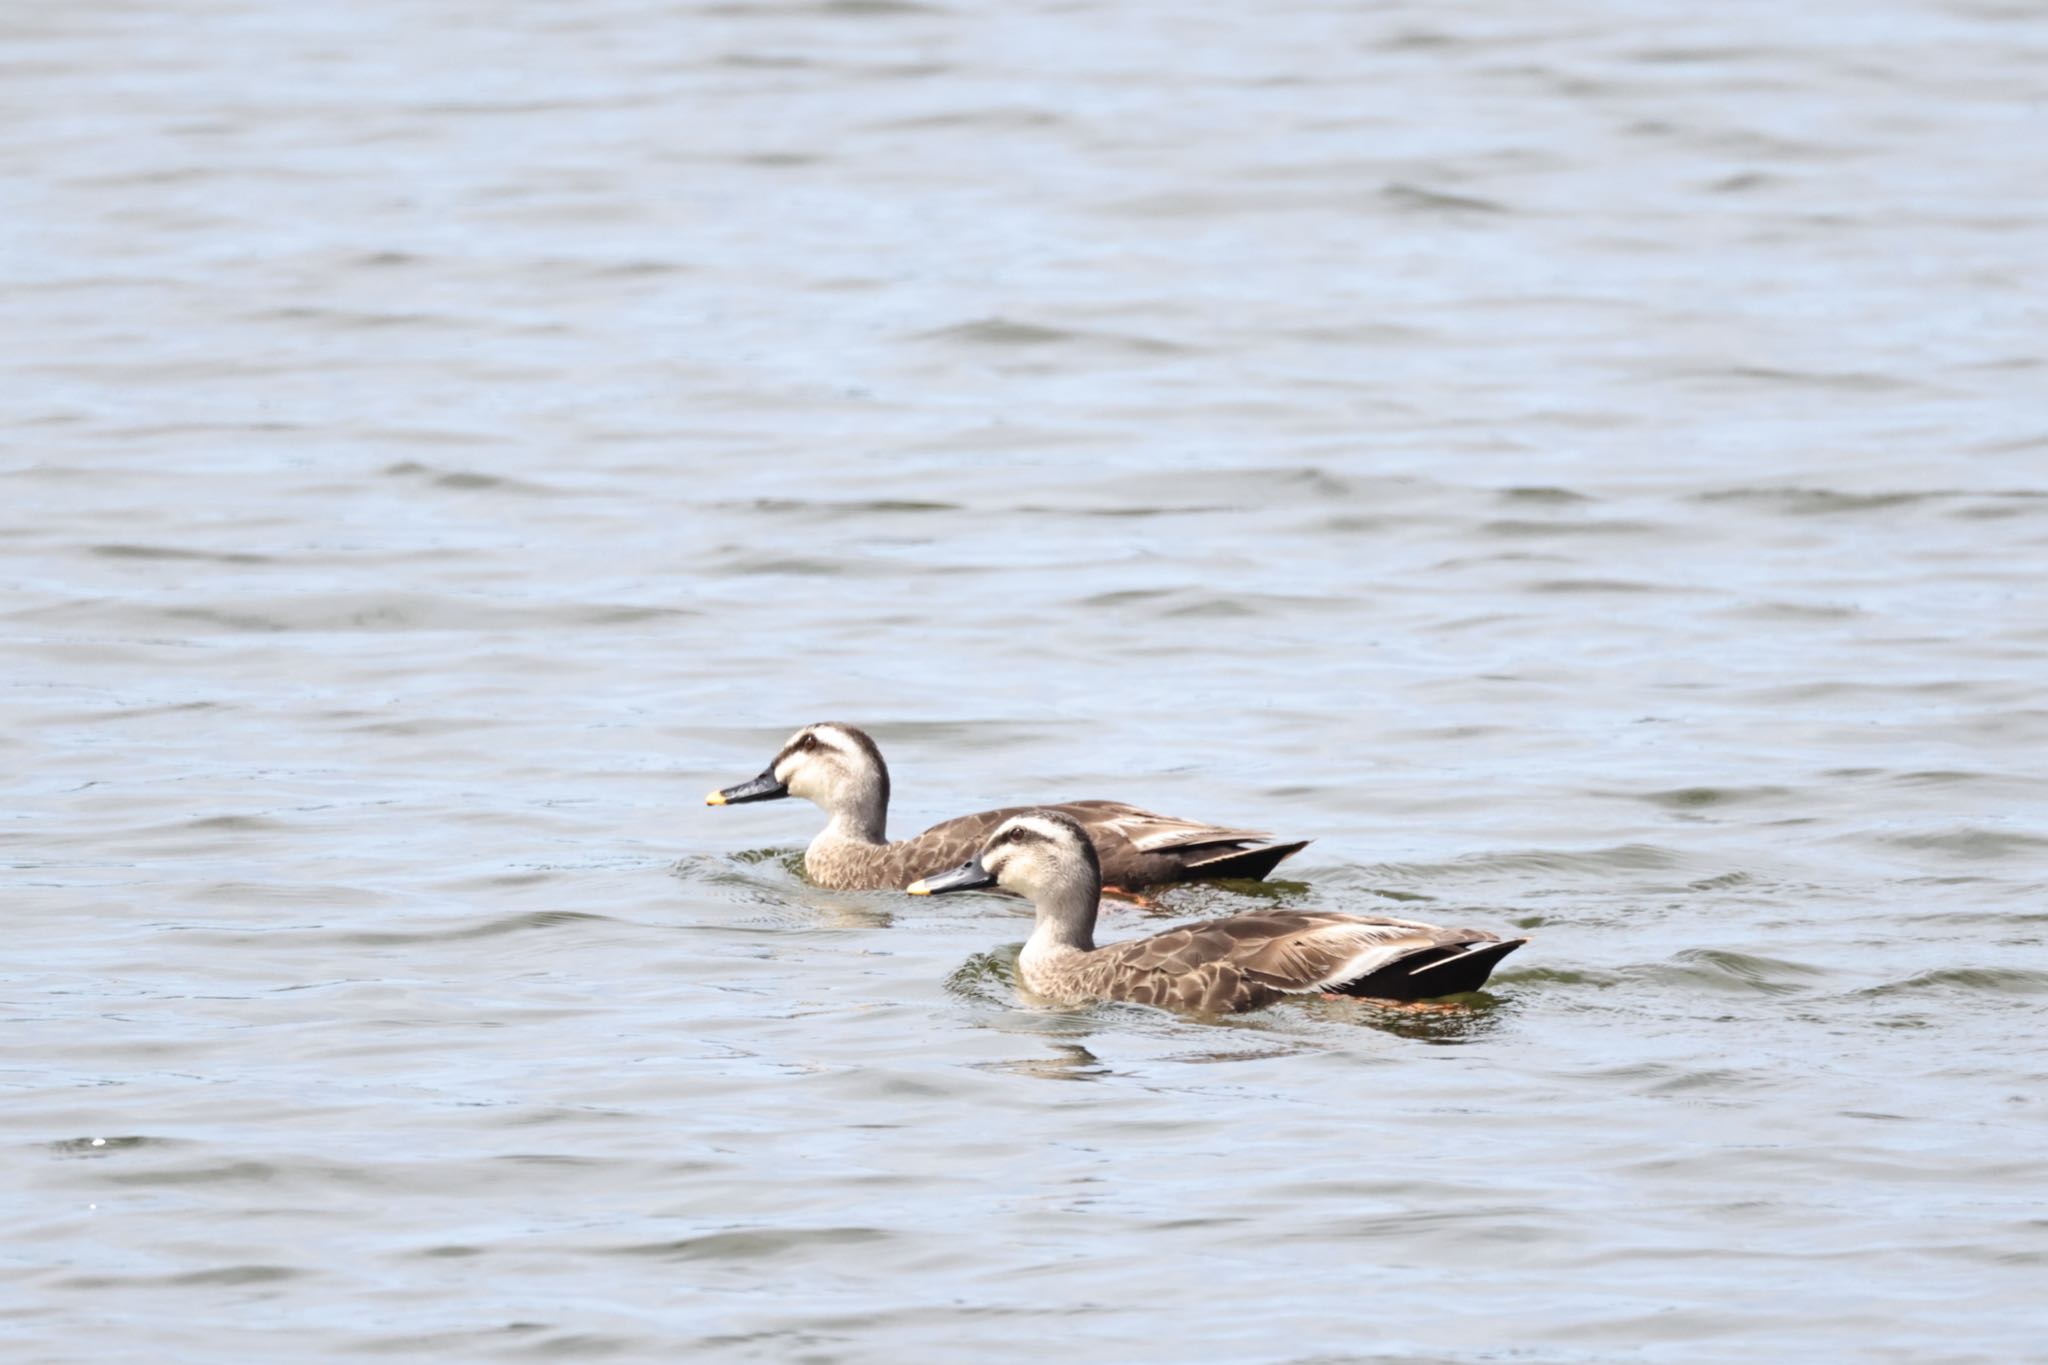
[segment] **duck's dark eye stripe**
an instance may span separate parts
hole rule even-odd
[[[807,733],[789,742],[777,755],[770,770],[784,759],[800,753],[822,750],[829,752],[834,751],[834,746],[817,738],[817,736]]]

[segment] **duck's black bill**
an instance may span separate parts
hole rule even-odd
[[[996,885],[996,879],[975,858],[957,867],[916,881],[906,888],[908,894],[927,895],[982,888]]]
[[[740,804],[784,798],[790,795],[787,786],[776,779],[772,772],[766,772],[751,780],[711,793],[706,799],[706,805],[723,805]]]

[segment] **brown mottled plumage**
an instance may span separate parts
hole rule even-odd
[[[711,805],[800,796],[826,809],[831,821],[806,850],[805,871],[814,882],[832,889],[901,889],[917,879],[973,857],[995,829],[1014,816],[1035,809],[1054,809],[1079,825],[1093,842],[1108,884],[1130,890],[1172,882],[1216,878],[1261,878],[1308,842],[1273,843],[1271,834],[1180,819],[1112,801],[1076,801],[1048,807],[1012,807],[946,820],[909,839],[890,843],[885,834],[890,785],[887,767],[871,738],[851,725],[822,722],[797,731],[759,778],[710,795]]]
[[[1210,1015],[1257,1009],[1289,996],[1329,993],[1396,999],[1420,999],[1478,989],[1499,960],[1526,942],[1472,929],[1448,929],[1412,921],[1321,912],[1266,911],[1191,924],[1136,940],[1096,948],[1093,937],[1102,878],[1089,842],[1079,825],[1054,810],[1039,810],[1011,819],[995,830],[975,860],[910,887],[917,894],[997,884],[1032,898],[1038,919],[1018,961],[1020,980],[1032,992],[1063,1002],[1121,1000]]]

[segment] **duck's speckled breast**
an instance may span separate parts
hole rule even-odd
[[[805,872],[815,884],[829,889],[844,890],[902,889],[923,876],[949,865],[919,860],[913,840],[886,845],[860,843],[847,840],[817,841],[806,851]]]

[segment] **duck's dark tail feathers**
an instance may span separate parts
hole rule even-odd
[[[1336,989],[1343,995],[1399,1000],[1416,1000],[1480,990],[1499,961],[1528,941],[1525,937],[1501,941],[1491,940],[1427,950],[1400,960]]]
[[[1309,840],[1289,843],[1230,848],[1193,859],[1184,864],[1184,877],[1189,880],[1232,879],[1258,880],[1267,877],[1279,863],[1306,847]]]

